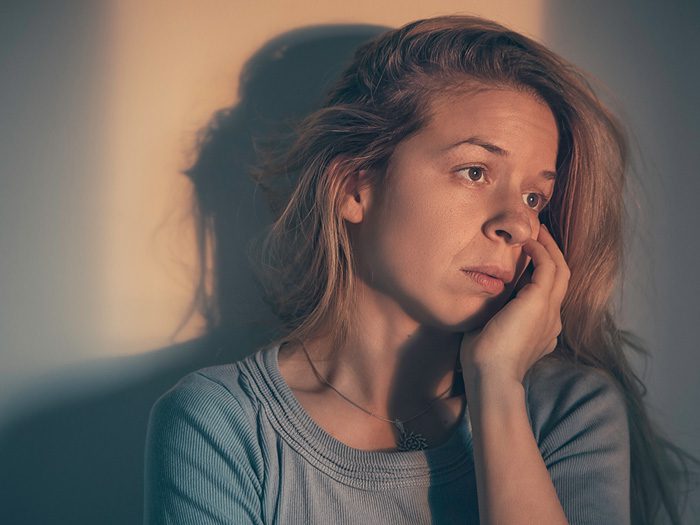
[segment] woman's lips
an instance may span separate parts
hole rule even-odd
[[[491,276],[484,273],[467,270],[461,270],[465,275],[485,289],[493,293],[500,293],[504,290],[505,286],[504,282],[500,279]]]

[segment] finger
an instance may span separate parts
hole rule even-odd
[[[523,246],[523,251],[531,258],[534,268],[531,278],[531,282],[537,285],[546,291],[548,300],[549,299],[556,275],[557,266],[545,246],[535,239],[529,239]]]
[[[518,278],[515,286],[513,289],[512,295],[514,296],[525,286],[531,281],[532,272],[532,268],[530,265],[530,257],[527,255],[525,268],[523,269]]]
[[[538,240],[548,251],[557,268],[555,280],[552,291],[552,299],[561,304],[568,288],[570,274],[570,270],[562,252],[552,235],[546,227],[542,224]]]

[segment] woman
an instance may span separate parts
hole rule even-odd
[[[608,303],[620,268],[626,144],[620,125],[596,98],[581,73],[541,45],[494,23],[471,17],[441,17],[411,23],[362,46],[321,109],[303,121],[295,144],[280,161],[268,163],[256,176],[263,187],[272,188],[277,178],[294,177],[293,191],[282,200],[265,242],[259,264],[267,298],[287,329],[284,336],[239,362],[191,373],[158,400],[152,409],[146,452],[146,523],[652,523],[664,511],[674,524],[680,522],[669,452],[682,453],[659,437],[646,416],[639,383],[621,349],[631,341],[615,326]]]

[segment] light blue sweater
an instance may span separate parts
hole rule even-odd
[[[268,346],[236,363],[205,368],[187,375],[157,400],[151,411],[145,450],[145,521],[146,525],[175,524],[471,524],[478,525],[478,507],[468,411],[444,444],[421,451],[365,451],[349,447],[331,436],[309,417],[279,372],[277,357],[278,346]],[[524,378],[527,411],[537,443],[570,524],[623,525],[630,524],[630,468],[628,419],[622,393],[608,376],[593,368],[567,363],[550,355],[535,363]]]

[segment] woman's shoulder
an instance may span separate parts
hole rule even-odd
[[[535,392],[558,390],[564,390],[568,392],[596,389],[608,389],[621,392],[617,383],[611,374],[605,370],[581,363],[575,362],[565,356],[557,354],[548,354],[533,365],[525,376],[524,385]]]
[[[611,374],[601,369],[573,362],[554,354],[549,354],[534,364],[526,375],[525,385],[528,414],[539,450],[564,507],[587,523],[594,518],[591,509],[595,509],[595,523],[629,523],[629,496],[631,473],[631,444],[625,397],[623,391]]]
[[[582,429],[597,429],[626,434],[628,426],[625,396],[621,388],[612,375],[605,371],[588,365],[577,363],[555,354],[549,354],[534,364],[526,375],[523,383],[525,388],[528,413],[538,442],[550,434],[558,432],[563,428],[567,428],[572,432]]]
[[[226,364],[206,367],[188,373],[181,378],[170,388],[161,395],[156,402],[154,406],[173,405],[182,408],[191,408],[195,410],[205,406],[209,408],[215,405],[219,406],[242,405],[246,404],[246,393],[241,384],[241,375],[238,363],[230,363]]]
[[[256,424],[256,404],[246,386],[245,373],[241,365],[247,358],[242,361],[198,369],[185,375],[155,401],[150,411],[145,448],[146,515],[150,522],[164,523],[166,514],[199,523],[216,518],[222,523],[233,515],[242,519],[258,515],[265,468],[260,437]]]
[[[251,370],[261,366],[263,349],[255,352],[234,362],[200,368],[184,375],[171,387],[159,396],[151,408],[150,419],[152,427],[161,421],[187,421],[191,424],[196,423],[203,432],[210,432],[223,427],[249,428],[253,426],[259,409],[259,403],[255,391],[251,386]]]

